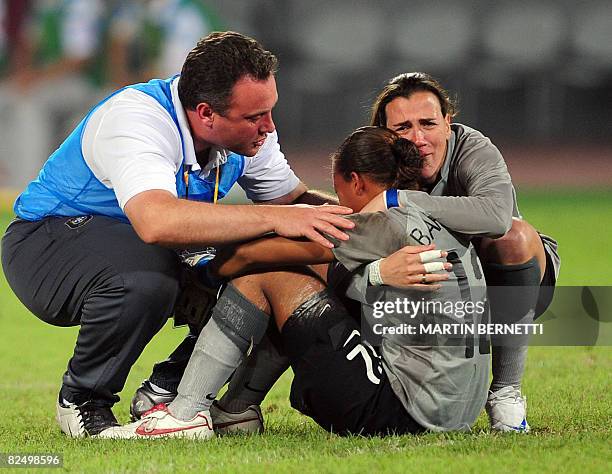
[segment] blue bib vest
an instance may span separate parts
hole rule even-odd
[[[29,184],[25,190],[16,200],[14,210],[17,216],[23,219],[33,221],[42,219],[48,216],[64,216],[103,215],[127,221],[127,218],[119,206],[114,191],[108,188],[97,179],[86,163],[82,151],[82,139],[85,127],[91,114],[101,105],[123,89],[121,89],[97,104],[79,124],[47,161],[36,179]],[[176,189],[178,197],[185,198],[187,193],[183,175],[185,166],[185,144],[181,133],[175,108],[172,99],[170,84],[174,78],[164,80],[155,79],[147,83],[137,84],[126,87],[144,92],[156,100],[168,111],[181,135],[183,161],[176,176]],[[201,178],[198,171],[188,172],[188,196],[190,200],[212,202],[217,171],[213,169],[206,178]],[[218,199],[225,196],[243,173],[245,162],[245,157],[231,152],[227,158],[227,162],[221,166]]]

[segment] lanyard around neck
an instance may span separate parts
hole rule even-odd
[[[220,170],[221,166],[220,165],[216,167],[216,175],[214,192],[213,197],[213,203],[216,204],[218,200],[218,195],[220,179]],[[189,174],[190,168],[185,167],[184,170],[183,176],[185,187],[185,199],[189,199]]]

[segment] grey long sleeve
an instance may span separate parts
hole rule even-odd
[[[487,137],[474,130],[459,124],[454,124],[446,160],[442,170],[442,178],[434,188],[431,195],[420,191],[400,191],[399,200],[401,207],[411,202],[421,207],[442,224],[450,229],[465,234],[498,237],[503,235],[511,228],[513,215],[518,216],[515,194],[506,165],[500,152]]]

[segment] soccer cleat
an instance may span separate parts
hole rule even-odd
[[[155,405],[150,411],[144,413],[142,418],[137,421],[123,426],[111,427],[101,432],[98,436],[99,438],[118,439],[153,439],[160,438],[179,437],[204,440],[214,437],[213,425],[209,411],[202,411],[197,413],[193,419],[187,421],[183,421],[176,418],[168,411],[168,407],[163,404]]]
[[[215,401],[211,407],[210,412],[213,422],[214,429],[216,434],[221,435],[238,433],[255,434],[260,434],[264,432],[264,425],[262,412],[260,407],[256,405],[251,405],[241,412],[233,413],[222,409],[219,404]]]
[[[494,392],[489,391],[489,395],[486,404],[486,408],[492,430],[502,432],[510,432],[527,433],[531,430],[526,419],[526,397],[521,396],[521,391],[511,386],[506,386]]]
[[[150,410],[155,406],[161,404],[168,404],[173,401],[177,394],[172,392],[161,393],[155,390],[149,380],[145,380],[137,390],[132,399],[130,406],[130,413],[132,421],[140,420],[144,413]]]
[[[62,398],[57,400],[56,411],[56,419],[62,431],[69,436],[74,437],[97,437],[100,433],[109,428],[119,426],[119,425],[109,406],[97,405],[95,401],[87,401],[79,405],[72,403]]]

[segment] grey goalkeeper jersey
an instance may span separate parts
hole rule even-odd
[[[451,135],[448,141],[446,157],[440,172],[440,179],[429,193],[418,191],[400,190],[399,195],[399,202],[402,207],[410,203],[418,205],[447,228],[468,235],[499,237],[506,233],[511,226],[512,217],[521,218],[517,203],[516,194],[504,160],[500,152],[490,140],[480,132],[464,125],[456,123],[451,125]],[[559,273],[560,263],[556,240],[540,233],[545,249],[552,261],[556,279]]]
[[[343,266],[336,265],[329,273],[330,287],[342,286],[347,297],[366,305],[372,304],[372,289],[368,282],[367,264],[390,254],[407,245],[418,245],[420,239],[427,235],[436,245],[437,249],[450,251],[447,259],[453,263],[453,270],[448,281],[442,283],[442,289],[432,292],[400,289],[387,286],[376,287],[375,291],[380,290],[384,301],[409,300],[422,303],[422,311],[409,321],[406,314],[390,314],[385,322],[387,326],[399,326],[408,322],[445,328],[461,322],[474,323],[485,322],[488,316],[486,304],[486,287],[481,267],[473,246],[467,239],[456,236],[438,223],[417,206],[410,205],[405,208],[396,208],[389,211],[349,216],[357,224],[349,233],[350,239],[334,249],[335,257]],[[403,334],[384,334],[380,347],[381,356],[393,390],[413,418],[426,428],[437,431],[466,430],[474,423],[485,404],[488,386],[490,363],[487,343],[480,341],[477,335]],[[461,310],[468,301],[485,309],[467,314]],[[351,272],[346,286],[347,270]]]

